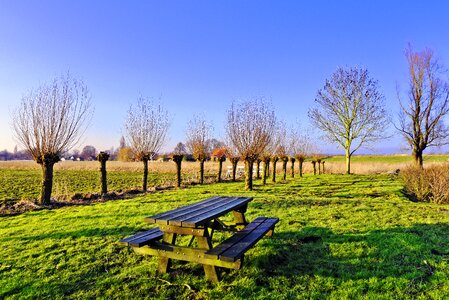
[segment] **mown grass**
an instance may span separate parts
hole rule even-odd
[[[157,192],[132,199],[113,201],[85,206],[75,206],[52,210],[42,210],[0,219],[0,298],[77,298],[240,299],[343,299],[347,298],[388,299],[412,298],[417,299],[442,299],[449,296],[449,205],[437,205],[411,202],[401,194],[402,184],[397,177],[389,175],[330,175],[312,176],[308,175],[303,178],[289,179],[287,183],[271,183],[263,187],[257,181],[254,192],[244,192],[242,182],[195,186],[186,189]],[[138,255],[117,244],[118,240],[150,226],[143,221],[143,217],[184,205],[214,195],[239,195],[256,197],[249,205],[247,216],[250,221],[258,216],[278,216],[280,220],[273,238],[265,238],[246,254],[244,267],[240,270],[224,271],[222,281],[216,285],[205,282],[202,267],[196,264],[175,261],[171,274],[156,274],[157,259]]]

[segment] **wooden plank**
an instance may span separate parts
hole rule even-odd
[[[254,221],[248,224],[244,229],[240,231],[235,233],[235,234],[218,245],[206,253],[206,256],[211,258],[216,257],[214,258],[219,258],[219,255],[226,251],[232,247],[244,238],[261,224],[265,218],[263,220],[259,217]]]
[[[271,218],[267,219],[248,234],[242,239],[236,243],[230,248],[219,255],[219,260],[230,261],[234,261],[237,259],[253,246],[256,243],[270,230],[274,227],[278,220],[277,218]]]
[[[223,215],[231,211],[247,204],[252,198],[241,197],[243,198],[238,198],[226,204],[209,211],[199,211],[196,215],[192,215],[185,219],[182,219],[181,222],[183,227],[196,227],[202,225],[207,222],[215,218]]]
[[[144,220],[149,223],[153,223],[168,224],[167,220],[168,220],[180,214],[187,213],[188,211],[196,209],[198,207],[206,207],[210,205],[213,205],[222,198],[224,198],[225,197],[216,196],[198,202],[169,211],[145,218]]]
[[[184,227],[183,221],[192,217],[201,215],[214,209],[216,209],[224,206],[229,204],[230,202],[234,201],[239,198],[237,197],[223,197],[213,205],[209,205],[204,207],[199,207],[189,211],[185,212],[184,213],[170,219],[168,222],[171,225],[178,226],[182,226]],[[191,227],[196,227],[194,226],[188,226]]]
[[[163,234],[164,233],[159,230],[159,228],[155,228],[139,233],[133,236],[128,237],[119,241],[120,242],[124,244],[127,244],[134,247],[140,247],[149,243],[152,241],[162,238]]]
[[[242,265],[242,260],[240,259],[231,262],[215,259],[205,258],[205,249],[199,249],[163,244],[156,242],[156,243],[146,246],[138,248],[132,248],[135,252],[140,254],[157,256],[161,258],[175,259],[192,262],[196,262],[201,264],[226,268],[239,270]]]
[[[161,231],[165,232],[166,233],[173,233],[186,235],[201,236],[205,236],[207,229],[205,228],[185,228],[177,226],[167,225],[160,225],[159,227]]]

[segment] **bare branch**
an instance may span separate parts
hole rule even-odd
[[[136,106],[131,105],[128,111],[127,117],[124,124],[127,141],[137,158],[141,160],[149,158],[159,152],[166,139],[170,123],[168,112],[160,104],[156,104],[148,98],[139,97]]]
[[[388,122],[388,115],[385,108],[383,95],[379,92],[378,83],[369,77],[367,69],[354,68],[346,69],[339,68],[332,76],[330,80],[327,80],[323,89],[319,90],[315,101],[317,105],[309,111],[309,116],[313,124],[324,132],[328,140],[341,146],[346,151],[347,163],[347,172],[350,173],[350,156],[362,146],[368,145],[386,137],[385,132]]]
[[[419,52],[415,52],[409,44],[405,52],[405,55],[408,63],[409,75],[409,87],[407,93],[408,97],[405,101],[400,98],[398,93],[399,102],[401,106],[401,110],[398,116],[399,124],[394,126],[400,132],[411,149],[416,163],[422,166],[422,158],[423,152],[427,147],[438,146],[449,144],[449,128],[444,124],[443,119],[449,112],[449,84],[441,79],[442,71],[442,66],[434,56],[433,52],[429,49]]]

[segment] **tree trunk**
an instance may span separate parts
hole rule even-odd
[[[349,149],[347,149],[345,150],[346,166],[346,174],[350,174],[350,159],[351,157]]]
[[[43,179],[41,185],[41,189],[40,204],[45,205],[50,204],[52,190],[53,178],[53,171],[54,163],[44,163],[41,165],[43,173],[42,177]]]
[[[287,169],[288,157],[287,159],[283,159],[283,178],[284,182],[286,179]]]
[[[323,160],[322,163],[322,173],[325,174],[325,165],[324,167],[325,162]]]
[[[296,159],[292,157],[290,158],[291,164],[291,176],[293,179],[295,174],[294,170],[294,166]]]
[[[412,153],[412,156],[414,160],[415,164],[421,168],[423,168],[423,151],[418,150],[414,149]]]
[[[54,164],[60,160],[58,155],[53,154],[49,152],[48,154],[44,154],[44,156],[36,159],[37,163],[41,165],[42,171],[42,180],[41,185],[40,204],[45,205],[50,204],[51,198],[52,189],[53,181],[53,170]]]
[[[248,159],[248,157],[245,161],[245,189],[251,191],[253,190],[253,184],[252,180],[253,172],[253,166],[254,162],[252,159]]]
[[[263,175],[263,185],[266,185],[266,180],[268,176],[268,170],[269,164],[269,160],[264,160]]]
[[[147,187],[148,171],[148,158],[145,157],[142,159],[144,167],[143,180],[143,191],[145,192],[147,191]]]
[[[232,181],[235,182],[236,180],[236,172],[239,159],[237,158],[233,158],[231,159],[232,167]]]
[[[313,166],[313,170],[315,176],[316,174],[316,161],[313,161],[311,162]]]
[[[183,156],[184,155],[173,155],[173,161],[175,162],[177,171],[177,187],[180,188],[181,186],[181,167]]]
[[[224,159],[225,158],[220,157],[218,158],[219,168],[217,177],[217,181],[220,182],[221,182],[222,168],[223,163]]]
[[[204,182],[204,161],[206,160],[202,159],[200,161],[200,184],[203,184]]]
[[[107,162],[109,158],[109,154],[105,152],[101,152],[97,155],[97,159],[100,163],[101,179],[101,194],[103,195],[107,194],[108,191],[107,186],[107,177],[106,162]]]
[[[300,177],[303,177],[303,160],[299,160],[299,173]]]
[[[261,161],[262,160],[258,159],[256,161],[257,170],[256,171],[256,175],[257,177],[255,178],[259,179],[261,178],[260,175],[260,167]]]
[[[317,161],[318,167],[318,173],[320,176],[321,172],[321,161]]]
[[[273,175],[272,176],[272,182],[276,182],[276,164],[278,160],[277,158],[274,158],[272,161],[273,170],[272,171]]]

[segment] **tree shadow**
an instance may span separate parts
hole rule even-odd
[[[408,289],[411,294],[419,293],[430,280],[438,271],[441,262],[449,260],[449,224],[441,223],[437,224],[416,224],[409,227],[399,227],[369,231],[365,233],[343,234],[334,233],[331,229],[320,227],[304,227],[298,231],[292,231],[276,232],[271,241],[266,241],[264,245],[269,248],[268,255],[258,257],[254,263],[266,276],[259,278],[259,285],[267,284],[266,279],[273,276],[284,276],[290,278],[294,276],[321,276],[343,281],[369,280],[375,278],[379,280],[385,280],[391,278],[408,282]]]
[[[101,237],[105,238],[110,236],[114,236],[125,237],[128,235],[134,234],[138,232],[148,230],[149,228],[139,228],[127,226],[121,226],[119,227],[109,228],[105,228],[83,229],[72,231],[57,231],[41,234],[32,235],[26,236],[17,236],[5,237],[0,240],[4,241],[4,242],[13,240],[30,241],[39,241],[49,239],[79,238],[84,237]]]

